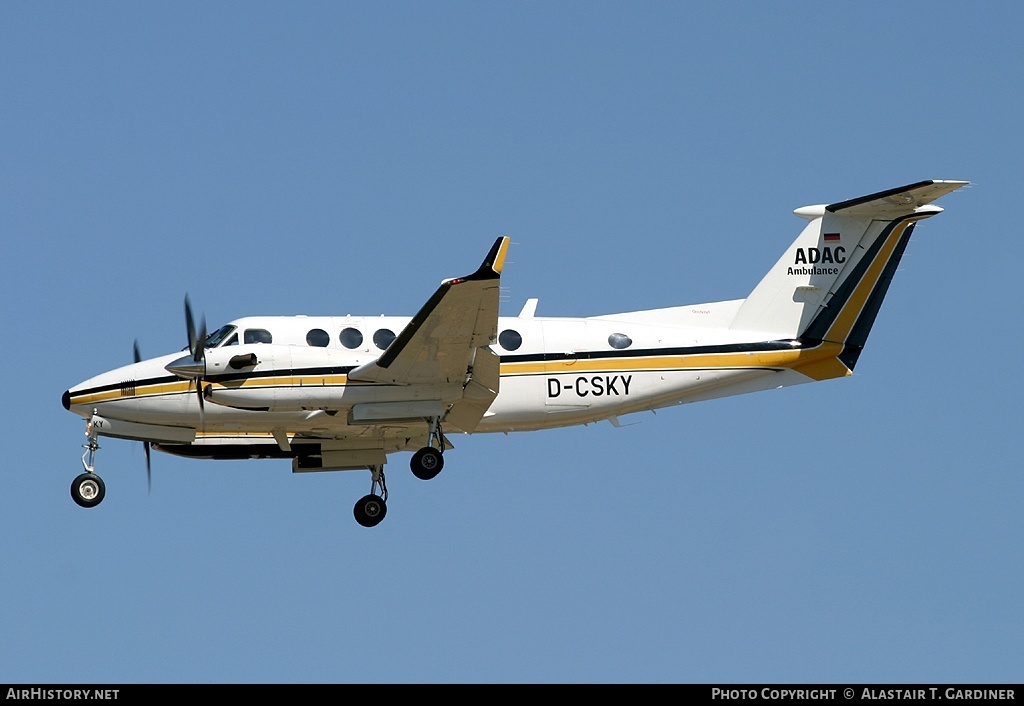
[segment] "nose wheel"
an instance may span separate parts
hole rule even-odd
[[[87,450],[83,453],[82,462],[85,472],[76,477],[71,485],[70,492],[75,503],[82,507],[89,508],[96,506],[102,501],[105,495],[105,486],[103,481],[94,471],[94,462],[95,454],[99,450],[98,437],[94,430],[92,420],[88,420],[86,426],[86,434],[89,442],[82,447]]]
[[[105,486],[101,478],[96,474],[87,472],[76,477],[71,486],[71,495],[74,501],[81,507],[90,508],[99,504],[103,499],[105,495]]]

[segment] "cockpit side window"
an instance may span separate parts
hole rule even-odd
[[[264,329],[246,329],[243,338],[245,344],[260,343],[272,343],[272,336],[270,332]]]
[[[204,344],[206,348],[215,348],[221,345],[224,340],[236,330],[236,326],[228,324],[221,327],[208,336]]]

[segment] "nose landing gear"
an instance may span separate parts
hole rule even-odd
[[[92,420],[88,420],[86,426],[86,434],[89,442],[82,447],[87,450],[83,453],[82,462],[85,472],[76,477],[72,483],[70,490],[73,500],[81,507],[90,508],[99,504],[105,496],[105,486],[103,481],[94,471],[94,458],[96,453],[100,448],[97,435],[93,427]]]

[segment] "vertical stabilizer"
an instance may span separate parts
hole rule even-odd
[[[961,181],[925,181],[846,201],[797,209],[794,213],[807,220],[807,225],[740,307],[730,327],[735,330],[749,331],[769,339],[790,339],[807,336],[844,344],[855,332],[862,345],[911,233],[915,222],[939,213],[942,209],[929,203],[969,182]]]

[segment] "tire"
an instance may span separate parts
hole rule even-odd
[[[91,473],[84,473],[76,477],[71,486],[71,495],[74,501],[80,506],[86,508],[90,508],[99,504],[103,499],[105,495],[105,486],[102,480],[98,475]]]
[[[365,527],[373,527],[380,523],[386,515],[387,509],[385,502],[381,497],[373,494],[369,494],[360,499],[356,504],[354,508],[354,516],[358,524]]]
[[[433,447],[424,447],[417,451],[413,456],[410,462],[410,466],[413,473],[416,477],[422,480],[428,480],[432,479],[438,475],[442,469],[444,464],[442,453]]]

